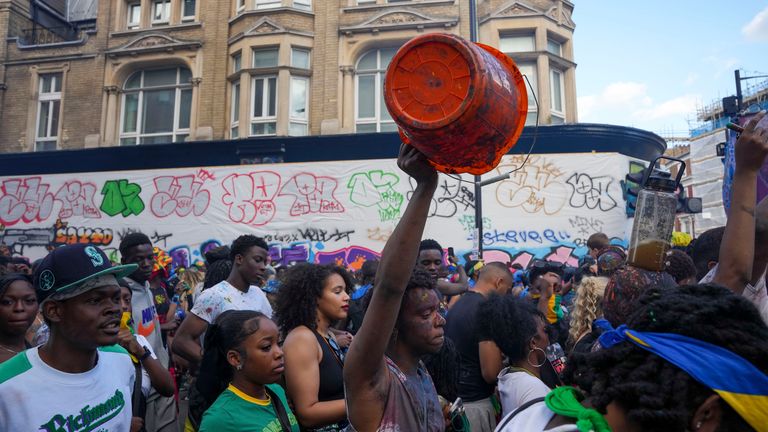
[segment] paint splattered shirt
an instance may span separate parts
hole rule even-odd
[[[220,314],[229,310],[252,310],[261,312],[271,319],[272,313],[272,309],[264,292],[257,286],[250,286],[248,292],[242,292],[233,286],[225,280],[214,286],[203,291],[198,297],[191,311],[195,315],[200,318],[209,323],[213,323]]]

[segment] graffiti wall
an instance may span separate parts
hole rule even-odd
[[[336,262],[357,270],[364,261],[377,257],[392,232],[415,188],[415,182],[397,168],[395,159],[263,165],[10,177],[0,177],[0,240],[17,253],[36,260],[52,248],[63,244],[84,243],[100,246],[115,260],[120,239],[131,231],[144,231],[156,245],[167,250],[176,266],[189,266],[200,260],[207,249],[230,243],[236,236],[250,232],[264,237],[270,245],[270,255],[273,262]],[[508,179],[483,188],[483,244],[487,261],[515,262],[525,266],[535,257],[572,264],[585,252],[585,240],[594,232],[602,231],[624,244],[627,224],[620,184],[628,166],[628,158],[615,153],[587,154],[532,155],[523,167],[523,156],[506,155],[493,175],[514,171]],[[476,241],[473,186],[470,176],[441,176],[429,212],[426,236],[437,239],[445,248],[451,246],[464,257],[471,252]]]

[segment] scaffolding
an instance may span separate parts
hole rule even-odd
[[[690,136],[693,138],[724,127],[730,121],[730,117],[724,115],[722,103],[721,99],[696,108],[696,122],[690,126]],[[742,87],[742,109],[750,112],[768,108],[768,80],[748,80]],[[753,73],[760,74],[758,71]]]

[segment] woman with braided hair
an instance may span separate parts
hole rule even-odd
[[[602,317],[602,302],[606,286],[608,282],[608,278],[600,277],[586,277],[581,280],[576,293],[573,310],[571,315],[568,339],[568,346],[575,352],[584,352],[589,350],[599,334],[593,327],[593,322],[598,318]]]
[[[573,355],[566,370],[565,380],[580,389],[562,387],[504,420],[496,431],[648,431],[708,431],[768,431],[768,329],[754,306],[747,300],[718,285],[706,284],[673,288],[650,288],[640,296],[626,324],[601,335],[599,342],[603,349],[590,353]]]
[[[197,388],[209,407],[203,414],[199,432],[258,431],[274,431],[299,432],[298,423],[289,406],[283,389],[275,383],[281,378],[284,368],[283,353],[278,343],[278,329],[274,322],[260,312],[245,310],[230,310],[222,313],[206,331],[203,356]],[[192,414],[190,421],[195,420]]]

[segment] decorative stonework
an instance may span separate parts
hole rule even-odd
[[[383,12],[359,24],[355,25],[342,27],[339,29],[340,33],[350,37],[354,33],[376,33],[387,30],[394,29],[412,29],[419,30],[429,27],[439,27],[448,28],[458,25],[458,20],[456,17],[444,18],[431,17],[418,12],[407,9],[397,9]]]
[[[111,86],[105,86],[103,87],[103,91],[107,93],[109,95],[117,94],[120,92],[120,88],[117,86],[113,86],[115,85]]]
[[[510,6],[493,15],[502,16],[506,16],[529,15],[537,15],[541,13],[527,6],[515,2]]]
[[[203,79],[200,77],[195,77],[190,80],[190,82],[193,87],[197,87],[202,83]]]
[[[399,24],[406,23],[419,22],[424,20],[423,18],[415,14],[411,13],[400,12],[398,13],[392,13],[381,17],[370,23],[371,25],[384,24]]]
[[[172,52],[178,50],[196,50],[202,46],[202,42],[196,41],[191,41],[176,39],[162,33],[155,33],[140,36],[124,45],[107,51],[108,56],[113,57],[124,55],[136,55],[140,53],[147,52],[161,51]]]
[[[274,21],[266,17],[264,17],[259,20],[256,23],[251,29],[245,32],[245,34],[260,34],[277,33],[284,32],[286,28],[284,28]]]

